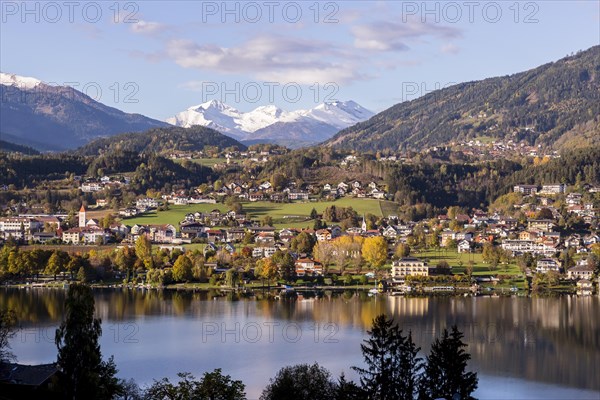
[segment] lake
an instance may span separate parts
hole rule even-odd
[[[259,296],[247,298],[210,292],[123,290],[95,289],[96,313],[103,320],[102,352],[105,357],[114,355],[121,377],[135,379],[143,385],[164,377],[175,378],[178,371],[189,371],[199,377],[204,371],[222,368],[223,372],[244,381],[249,399],[258,398],[263,388],[282,366],[317,362],[330,370],[336,378],[343,371],[349,378],[358,378],[349,367],[362,364],[360,345],[375,316],[382,313],[391,314],[405,331],[411,330],[416,343],[426,352],[443,328],[456,324],[463,333],[472,357],[470,368],[478,372],[480,379],[476,397],[484,399],[600,399],[598,372],[600,365],[600,298],[567,296],[550,298],[502,297],[438,297],[416,298],[378,296],[370,297],[364,292],[325,293],[321,298],[301,297],[295,301],[264,299]],[[15,309],[22,328],[11,341],[12,350],[20,363],[47,363],[57,360],[53,333],[62,320],[65,291],[60,289],[5,289],[0,289],[0,308]]]

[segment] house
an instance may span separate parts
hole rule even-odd
[[[205,226],[198,222],[182,222],[180,226],[181,237],[185,239],[193,239],[199,237],[204,232]]]
[[[392,266],[391,275],[393,282],[404,282],[404,279],[408,276],[429,276],[433,269],[432,267],[429,267],[426,261],[413,257],[406,257],[392,262]]]
[[[272,189],[272,186],[270,182],[268,181],[267,181],[259,185],[259,189],[268,191],[268,190]]]
[[[264,193],[259,191],[258,192],[254,192],[249,194],[248,196],[248,200],[252,202],[260,201],[264,200]]]
[[[471,252],[471,242],[468,241],[463,239],[458,243],[457,248],[458,253],[466,253]]]
[[[280,202],[284,201],[285,197],[286,196],[282,193],[271,193],[269,197],[271,202]]]
[[[581,203],[582,199],[582,195],[579,193],[571,193],[567,196],[566,201],[567,205],[578,205]]]
[[[226,234],[228,243],[229,242],[241,242],[244,238],[246,233],[245,229],[241,228],[232,228],[228,230]]]
[[[332,235],[330,231],[326,229],[319,229],[321,230],[317,230],[315,234],[317,239],[317,241],[321,242],[323,241],[327,241],[332,239]]]
[[[457,234],[453,231],[449,229],[445,229],[440,233],[441,241],[440,245],[443,247],[449,246],[448,245],[451,240],[455,240],[455,235]]]
[[[282,242],[285,243],[291,242],[291,240],[298,234],[297,230],[293,229],[283,228],[279,233],[279,237]]]
[[[6,217],[4,218],[0,218],[0,238],[7,239],[10,237],[26,240],[31,238],[32,233],[39,231],[43,228],[43,223],[36,219],[28,217]]]
[[[554,220],[548,219],[533,219],[528,221],[528,229],[531,230],[537,230],[545,232],[552,232],[555,226],[555,224]]]
[[[331,233],[331,238],[334,239],[341,236],[343,232],[341,227],[337,225],[334,225],[329,229]]]
[[[213,243],[215,242],[224,241],[226,236],[226,232],[224,230],[220,229],[210,229],[205,231],[207,238],[208,241]]]
[[[563,194],[566,192],[567,186],[566,184],[551,184],[549,185],[543,185],[540,194],[546,194],[550,195]]]
[[[513,189],[514,193],[521,193],[525,195],[527,195],[536,194],[538,189],[537,185],[515,185]]]
[[[315,276],[319,275],[319,276],[323,275],[323,268],[322,264],[318,262],[308,258],[305,258],[296,260],[295,264],[296,276]]]
[[[277,250],[278,249],[274,246],[259,246],[254,248],[252,253],[252,257],[257,258],[267,257],[271,257]]]
[[[0,386],[3,399],[24,399],[39,398],[52,399],[58,397],[51,391],[54,389],[53,385],[59,372],[56,363],[35,365],[27,365],[12,363],[0,363]]]
[[[289,192],[288,195],[288,199],[291,200],[301,200],[305,201],[309,200],[309,194],[305,192]]]
[[[540,243],[529,240],[517,240],[505,239],[502,243],[501,247],[505,250],[510,251],[514,256],[519,255],[526,253],[538,254],[546,256],[553,256],[557,251],[556,245],[552,245],[546,242]]]
[[[582,260],[574,267],[568,269],[567,274],[567,278],[574,280],[584,279],[591,280],[594,272],[593,268],[587,264],[587,260]]]
[[[260,232],[256,235],[255,239],[255,243],[259,244],[272,243],[275,241],[275,237],[274,232]]]
[[[384,199],[385,197],[385,192],[378,189],[373,189],[370,194],[371,196],[372,197],[376,199]]]
[[[560,272],[560,264],[557,260],[550,258],[544,258],[537,261],[536,270],[537,273],[547,273],[551,271],[556,272]]]
[[[62,237],[63,242],[67,243],[76,244],[81,244],[85,243],[90,244],[94,244],[99,243],[106,244],[111,237],[110,233],[99,227],[94,226],[90,227],[75,227],[63,232]]]
[[[43,244],[47,243],[47,242],[58,238],[57,234],[54,232],[34,232],[32,236],[33,241],[39,243]]]
[[[397,231],[394,227],[390,225],[383,230],[382,235],[383,236],[388,239],[393,240],[398,236],[398,232]]]

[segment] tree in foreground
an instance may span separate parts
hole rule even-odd
[[[292,366],[287,366],[279,370],[276,376],[271,379],[269,384],[262,393],[260,399],[263,400],[294,400],[317,399],[336,399],[337,385],[332,379],[329,371],[316,363],[312,365],[306,364],[300,364]]]
[[[228,375],[223,375],[220,369],[216,369],[212,372],[206,372],[200,380],[196,380],[194,376],[189,373],[178,373],[180,380],[177,384],[171,383],[167,377],[159,381],[155,381],[144,393],[144,398],[148,400],[178,399],[213,400],[245,400],[245,386],[240,380],[234,380]]]
[[[417,392],[422,366],[422,360],[418,355],[419,348],[414,344],[410,331],[408,336],[403,336],[402,332],[393,320],[382,314],[374,318],[372,329],[367,333],[371,336],[361,346],[366,368],[353,367],[359,374],[362,387],[367,394],[369,399],[386,400],[393,400],[412,399]]]
[[[0,364],[12,361],[16,358],[10,350],[10,346],[9,341],[15,334],[17,329],[17,321],[15,312],[12,310],[4,310],[0,312]]]
[[[86,285],[72,284],[69,289],[65,304],[65,319],[56,331],[55,340],[58,350],[58,362],[59,376],[58,387],[66,399],[112,399],[115,395],[120,394],[121,388],[119,381],[116,377],[117,370],[112,357],[106,362],[102,361],[99,340],[101,333],[101,320],[94,317],[94,300],[91,289]]]
[[[466,372],[467,363],[471,356],[465,350],[467,344],[462,341],[463,335],[454,325],[450,334],[447,329],[443,330],[441,338],[437,338],[432,345],[430,354],[427,358],[427,361],[419,390],[419,400],[429,400],[441,398],[447,399],[451,399],[455,396],[461,399],[473,399],[472,394],[477,387],[478,381],[477,374],[473,372]]]

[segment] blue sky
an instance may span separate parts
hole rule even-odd
[[[1,1],[0,70],[59,84],[69,83],[105,104],[162,120],[188,107],[214,98],[246,111],[261,105],[274,104],[288,110],[313,107],[323,101],[351,99],[376,112],[400,102],[455,83],[520,72],[600,43],[600,2],[596,1],[463,1],[451,2],[395,1],[391,2],[361,1],[290,1],[224,2],[220,1],[56,2]]]

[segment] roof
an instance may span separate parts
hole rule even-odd
[[[86,210],[83,204],[82,205],[79,211],[80,212],[86,212]]]
[[[8,363],[0,366],[0,382],[31,386],[40,386],[58,372],[57,365],[54,363],[50,364],[30,365]]]

